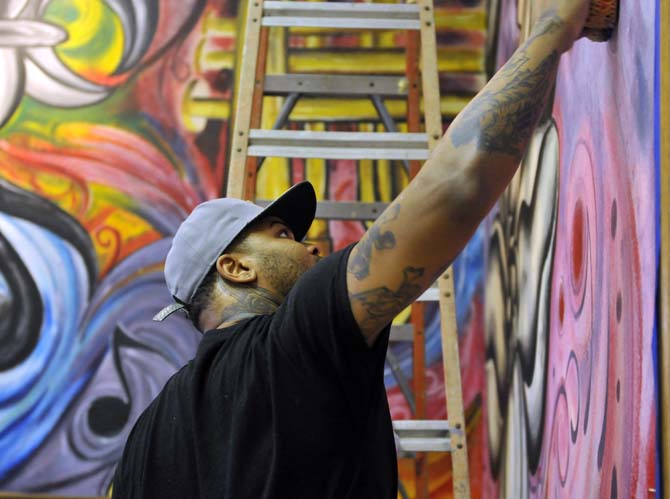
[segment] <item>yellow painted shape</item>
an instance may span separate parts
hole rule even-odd
[[[69,213],[74,214],[83,208],[81,204],[83,196],[81,185],[77,184],[67,177],[55,175],[47,173],[36,173],[34,181],[39,188],[40,195],[49,199],[57,203],[65,211]]]
[[[104,223],[97,226],[97,230],[111,229],[117,232],[120,237],[119,242],[121,246],[125,242],[146,234],[148,232],[153,232],[153,228],[143,219],[128,211],[121,209],[116,209],[104,218]],[[90,215],[95,216],[100,208],[109,206],[102,197],[97,199],[92,208]],[[93,241],[99,254],[104,254],[109,250],[101,246],[101,242],[93,237]],[[92,191],[96,190],[97,184],[92,184]]]
[[[407,323],[410,317],[411,313],[411,306],[408,306],[393,319],[392,324],[395,325],[399,325]]]
[[[304,47],[312,49],[317,48],[321,48],[325,45],[323,37],[319,35],[309,35],[304,37]]]
[[[261,169],[257,175],[257,198],[273,200],[291,186],[290,181],[289,172],[285,158],[266,158]]]
[[[197,98],[188,101],[188,110],[191,114],[213,119],[227,120],[230,116],[230,103],[226,100],[211,98]]]
[[[436,29],[439,31],[447,29],[467,30],[476,31],[485,31],[487,27],[487,15],[485,9],[471,10],[457,10],[446,8],[435,8],[435,15]]]
[[[359,200],[363,202],[374,202],[379,200],[376,197],[376,189],[375,164],[373,160],[365,159],[358,161],[358,188]],[[369,123],[361,123],[358,127],[360,132],[374,132],[375,130],[374,126]],[[363,221],[364,225],[368,228],[372,225],[373,221]]]
[[[105,185],[93,183],[89,185],[93,201],[87,215],[87,220],[83,222],[89,231],[100,265],[102,273],[109,269],[130,253],[142,246],[161,237],[159,233],[145,220],[128,209],[133,207],[133,201],[122,193]]]
[[[295,52],[289,55],[288,62],[290,72],[322,72],[355,73],[367,74],[374,73],[403,73],[405,68],[405,58],[401,52],[385,50],[365,51],[361,50],[343,51],[316,50]]]
[[[212,48],[208,43],[207,39],[203,38],[196,48],[194,59],[196,67],[196,71],[201,72],[211,70],[232,69],[235,62],[235,54],[230,51],[226,51],[219,49]]]
[[[297,51],[290,54],[288,60],[289,71],[297,73],[322,72],[356,74],[404,74],[406,62],[404,52],[392,50],[374,50],[330,51],[324,50]],[[449,71],[460,72],[483,72],[483,53],[480,49],[475,51],[451,48],[438,48],[438,71],[443,72]]]
[[[382,31],[377,34],[377,46],[381,48],[392,48],[397,46],[397,41],[398,35],[396,31]]]
[[[331,119],[342,119],[347,121],[374,120],[378,119],[378,114],[369,99],[344,100],[342,99],[303,99],[298,102],[291,116],[296,121],[308,120],[317,121],[327,121]],[[397,116],[401,111],[403,104],[399,101],[387,101],[386,103],[389,110],[393,116]]]
[[[205,129],[207,119],[229,120],[231,112],[231,105],[228,100],[211,97],[209,86],[205,81],[199,80],[192,80],[185,88],[181,104],[181,115],[182,121],[187,130],[193,133],[198,133]]]
[[[74,12],[78,13],[74,19],[67,21],[61,16],[49,16],[49,20],[55,17],[68,34],[68,39],[57,47],[58,55],[65,64],[77,72],[85,74],[95,72],[107,75],[112,73],[118,66],[123,55],[123,27],[117,15],[102,0],[54,0],[49,6],[51,12],[57,13],[61,11]]]
[[[237,19],[229,17],[219,17],[214,11],[210,11],[205,15],[202,27],[203,33],[209,35],[215,35],[235,37],[237,36]]]
[[[408,185],[409,181],[409,175],[407,171],[402,167],[397,167],[396,178],[396,184],[395,186],[396,192],[400,192]]]
[[[32,192],[51,201],[57,205],[64,211],[79,219],[86,209],[83,203],[86,193],[82,190],[82,186],[66,176],[37,171],[31,167],[25,167],[15,164],[10,164],[6,159],[0,162],[0,176],[21,188],[27,191]]]
[[[96,34],[96,30],[102,22],[104,6],[100,0],[56,0],[52,5],[57,4],[61,4],[71,12],[76,11],[78,16],[63,27],[68,31],[68,40],[61,45],[61,47],[70,49],[79,48],[91,42],[94,38]]]
[[[371,31],[365,31],[360,34],[359,39],[359,47],[364,48],[372,48],[378,46],[378,40],[376,32]]]
[[[393,189],[392,174],[392,162],[389,160],[381,159],[377,160],[378,180],[378,189],[380,196],[380,200],[384,202],[390,202],[393,197],[392,193]]]
[[[132,212],[133,201],[122,193],[105,185],[90,183],[85,186],[87,192],[82,192],[82,187],[67,176],[39,171],[32,167],[23,167],[16,164],[10,165],[3,161],[0,165],[0,177],[7,179],[16,185],[51,201],[78,220],[88,230],[97,257],[99,266],[103,274],[124,257],[143,246],[161,237],[159,233],[145,220]],[[88,193],[88,206],[82,204]]]
[[[85,139],[91,136],[91,124],[83,122],[67,122],[59,124],[52,129],[53,139],[58,142],[65,143],[76,143],[81,139]]]
[[[378,201],[389,202],[394,198],[392,174],[393,163],[389,160],[382,159],[377,161],[377,174],[378,190],[380,198]],[[376,132],[388,132],[382,124],[377,126]]]
[[[445,72],[484,72],[484,67],[483,48],[472,50],[449,47],[440,47],[438,50],[438,70],[440,73]]]

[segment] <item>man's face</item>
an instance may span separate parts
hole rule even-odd
[[[276,217],[268,217],[260,221],[252,227],[245,240],[250,251],[249,256],[254,263],[259,277],[259,283],[265,283],[275,292],[283,298],[287,295],[300,276],[320,260],[317,247],[309,244],[296,241],[293,232],[282,220]]]

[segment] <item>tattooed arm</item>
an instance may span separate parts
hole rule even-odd
[[[547,104],[555,79],[560,54],[569,48],[581,32],[588,8],[588,0],[554,0],[552,8],[545,11],[535,24],[529,38],[455,120],[418,175],[372,226],[353,250],[349,257],[347,280],[349,295],[354,315],[367,341],[371,346],[380,331],[398,313],[434,282],[461,250],[512,178],[526,149],[531,135]]]

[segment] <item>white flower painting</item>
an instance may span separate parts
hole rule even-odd
[[[3,83],[0,87],[0,128],[8,121],[25,94],[45,104],[61,107],[77,107],[89,105],[100,101],[109,95],[111,89],[89,81],[71,71],[58,57],[55,51],[56,46],[67,40],[68,35],[64,29],[40,19],[50,0],[1,0],[0,5],[0,73]]]

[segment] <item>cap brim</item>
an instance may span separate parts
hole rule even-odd
[[[161,322],[171,315],[179,310],[185,309],[184,305],[180,303],[173,303],[160,310],[157,314],[153,316],[152,320],[154,321]]]
[[[307,233],[314,219],[317,204],[315,192],[313,186],[307,180],[294,185],[285,192],[278,198],[267,206],[252,222],[270,216],[276,216],[285,222],[292,231],[296,240],[301,241]]]

